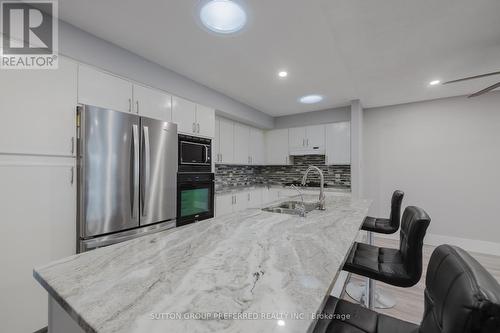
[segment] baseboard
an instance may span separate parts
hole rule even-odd
[[[427,234],[425,237],[424,242],[426,245],[437,246],[444,244],[448,244],[458,246],[462,248],[467,251],[472,252],[490,255],[500,256],[500,243],[478,240],[449,236],[434,234]],[[399,234],[397,233],[392,235],[376,234],[376,237],[391,239],[399,239]]]

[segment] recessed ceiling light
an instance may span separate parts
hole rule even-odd
[[[241,6],[236,2],[228,0],[212,0],[208,2],[201,8],[200,13],[201,22],[209,29],[218,33],[227,34],[237,32],[243,28],[247,21],[247,15]]]
[[[439,84],[442,82],[439,80],[434,80],[430,82],[429,85],[434,86]]]
[[[323,100],[323,98],[321,95],[317,95],[313,94],[314,95],[307,95],[300,98],[299,101],[304,104],[312,104],[317,103]]]
[[[286,71],[280,71],[278,74],[279,77],[282,78],[286,78],[288,76],[288,72]]]
[[[278,326],[285,326],[285,321],[283,320],[278,320],[277,322]]]

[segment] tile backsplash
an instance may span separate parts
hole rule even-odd
[[[292,156],[292,165],[274,166],[257,166],[235,165],[227,165],[217,164],[215,168],[215,176],[216,188],[220,188],[230,186],[237,186],[259,184],[281,184],[300,181],[305,171],[310,165],[314,165],[318,167],[323,171],[325,182],[332,186],[336,186],[344,188],[350,188],[351,184],[351,176],[350,165],[325,165],[325,155],[305,155],[303,156]],[[308,177],[308,181],[319,182],[319,175],[315,172],[311,172]]]

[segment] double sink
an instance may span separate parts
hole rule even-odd
[[[309,212],[318,208],[320,203],[316,202],[311,202],[291,201],[286,201],[279,204],[267,207],[261,210],[274,213],[305,216],[305,214]]]

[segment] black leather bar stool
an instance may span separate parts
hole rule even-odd
[[[361,229],[367,231],[385,234],[392,234],[398,231],[399,227],[400,227],[401,209],[404,194],[405,193],[399,190],[393,192],[391,203],[391,209],[389,218],[378,218],[367,216],[364,221]]]
[[[392,193],[390,218],[379,218],[368,216],[365,218],[361,229],[368,232],[367,238],[368,244],[373,245],[373,232],[385,234],[392,234],[398,231],[400,226],[401,212],[401,208],[404,195],[404,192],[397,190]],[[368,279],[366,283],[358,283],[350,282],[347,286],[346,291],[350,297],[360,302],[364,302],[367,306],[379,308],[392,308],[395,304],[395,300],[386,293],[379,292],[374,290],[372,293],[374,295],[372,300],[366,300],[370,289],[375,289],[375,282]]]
[[[410,206],[405,209],[401,223],[400,238],[400,249],[385,248],[357,242],[354,244],[343,268],[345,270],[372,279],[401,287],[410,287],[416,284],[420,280],[422,272],[422,256],[423,240],[427,229],[430,223],[430,218],[426,212],[422,209],[414,206]],[[373,307],[373,286],[369,291],[369,308]]]
[[[448,245],[442,245],[434,250],[429,263],[426,279],[425,300],[425,309],[423,318],[420,325],[413,324],[396,318],[377,313],[358,305],[333,297],[329,298],[323,310],[323,317],[317,321],[314,333],[467,333],[500,333],[500,285],[491,274],[466,252],[459,248]]]

